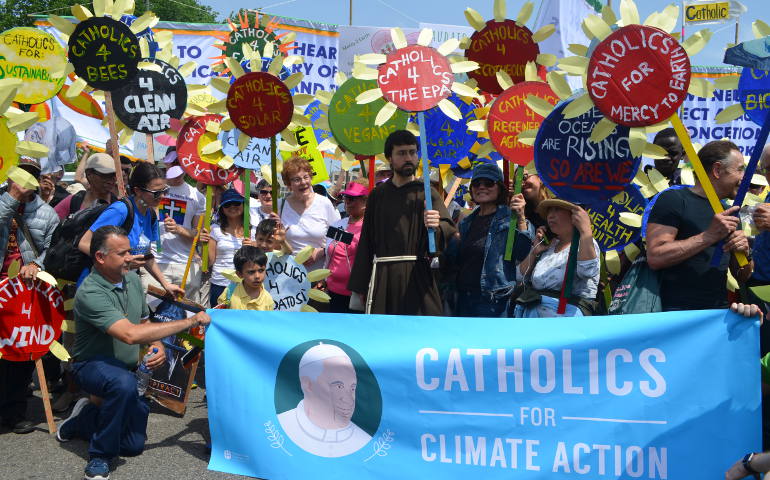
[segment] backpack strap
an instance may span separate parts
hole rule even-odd
[[[135,214],[134,213],[134,208],[133,203],[130,198],[124,197],[117,201],[122,202],[127,208],[127,216],[123,223],[121,227],[128,235],[133,227]]]
[[[39,250],[33,239],[33,238],[27,224],[26,223],[18,212],[14,213],[14,218],[17,224],[17,228],[21,229],[22,232],[27,241],[30,245],[36,258],[40,256]]]

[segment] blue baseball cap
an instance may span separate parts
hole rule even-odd
[[[220,206],[223,206],[229,203],[236,203],[240,204],[244,203],[244,197],[240,194],[234,189],[230,188],[223,193],[220,200]]]
[[[501,170],[497,166],[496,164],[484,163],[478,165],[473,169],[472,176],[472,181],[477,179],[482,178],[488,179],[494,182],[502,182],[503,178]]]

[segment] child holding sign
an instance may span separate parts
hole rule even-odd
[[[232,283],[218,298],[218,304],[223,304],[232,309],[266,311],[271,311],[274,307],[274,302],[271,296],[263,286],[266,275],[267,256],[263,250],[250,245],[243,245],[235,254],[233,260],[236,270],[236,274],[243,280],[239,284]]]

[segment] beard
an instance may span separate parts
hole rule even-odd
[[[415,174],[416,166],[408,162],[406,162],[398,168],[394,169],[395,173],[402,177],[407,177],[411,176]]]

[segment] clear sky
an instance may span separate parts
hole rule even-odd
[[[479,11],[485,19],[492,18],[493,0],[353,0],[353,25],[366,26],[385,26],[416,27],[418,22],[424,22],[455,25],[467,25],[463,12],[469,6]],[[210,5],[224,17],[241,8],[257,9],[262,8],[268,13],[336,24],[349,24],[349,0],[200,0],[205,4]],[[725,45],[734,41],[735,23],[696,28],[710,28],[715,34],[708,46],[691,60],[698,65],[721,65]],[[740,20],[740,41],[754,39],[750,24],[758,18],[770,23],[770,0],[740,0],[749,10]],[[672,2],[663,0],[636,0],[642,20],[655,10],[661,10]],[[525,0],[508,0],[508,17],[514,17]],[[619,0],[612,0],[613,5],[618,12]],[[536,10],[541,2],[535,1]]]

